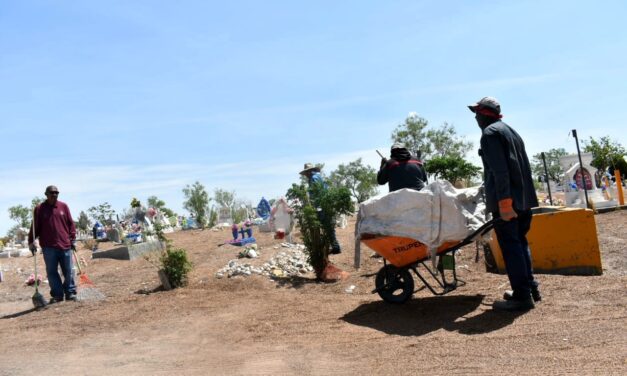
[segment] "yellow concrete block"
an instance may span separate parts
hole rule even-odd
[[[602,275],[602,266],[593,210],[578,208],[548,207],[535,208],[530,230],[527,237],[531,251],[534,272],[539,273],[567,274],[576,275]],[[498,271],[505,273],[505,267],[501,251],[493,230],[489,245],[495,260]]]

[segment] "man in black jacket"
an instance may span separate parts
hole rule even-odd
[[[503,255],[512,290],[505,293],[503,301],[496,301],[493,306],[495,309],[511,311],[522,311],[534,308],[534,302],[541,299],[536,282],[533,275],[531,258],[526,235],[530,227],[532,214],[530,209],[538,205],[530,167],[523,140],[513,129],[499,119],[502,118],[500,104],[494,97],[484,97],[478,102],[468,106],[471,111],[475,113],[475,118],[482,131],[480,154],[483,160],[487,210],[502,221],[496,221],[494,229]]]
[[[389,182],[389,193],[403,188],[407,188],[417,190],[421,190],[427,183],[427,178],[423,163],[419,160],[413,157],[404,144],[397,142],[392,147],[390,160],[383,158],[381,162],[381,166],[377,176],[378,185],[383,185]]]

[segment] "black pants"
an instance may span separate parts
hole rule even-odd
[[[508,276],[515,299],[524,299],[530,296],[532,286],[537,288],[537,283],[534,278],[533,274],[531,257],[526,236],[530,228],[532,216],[531,210],[517,211],[518,217],[507,222],[503,221],[497,221],[494,227],[503,256]],[[497,212],[494,217],[499,217]]]
[[[320,209],[317,213],[318,219],[322,225],[322,227],[329,236],[331,244],[332,251],[336,252],[341,250],[339,243],[336,238],[335,225],[334,221],[331,219],[330,221],[326,221],[326,217]]]

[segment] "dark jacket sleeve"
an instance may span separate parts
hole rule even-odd
[[[386,162],[380,169],[377,175],[377,181],[379,185],[383,185],[389,182],[388,168],[387,167],[389,162]]]
[[[486,134],[481,139],[481,148],[485,162],[489,167],[493,176],[496,196],[497,201],[508,198],[512,198],[510,187],[510,177],[507,163],[508,159],[500,138],[497,134]]]

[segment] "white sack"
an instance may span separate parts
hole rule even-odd
[[[458,241],[463,239],[485,222],[484,213],[485,207],[479,187],[460,189],[455,189],[448,181],[435,181],[426,186],[423,190],[419,191],[404,189],[375,197],[368,200],[360,205],[359,221],[356,228],[356,236],[366,233],[379,235],[398,236],[415,239],[428,246],[432,251],[447,241]]]

